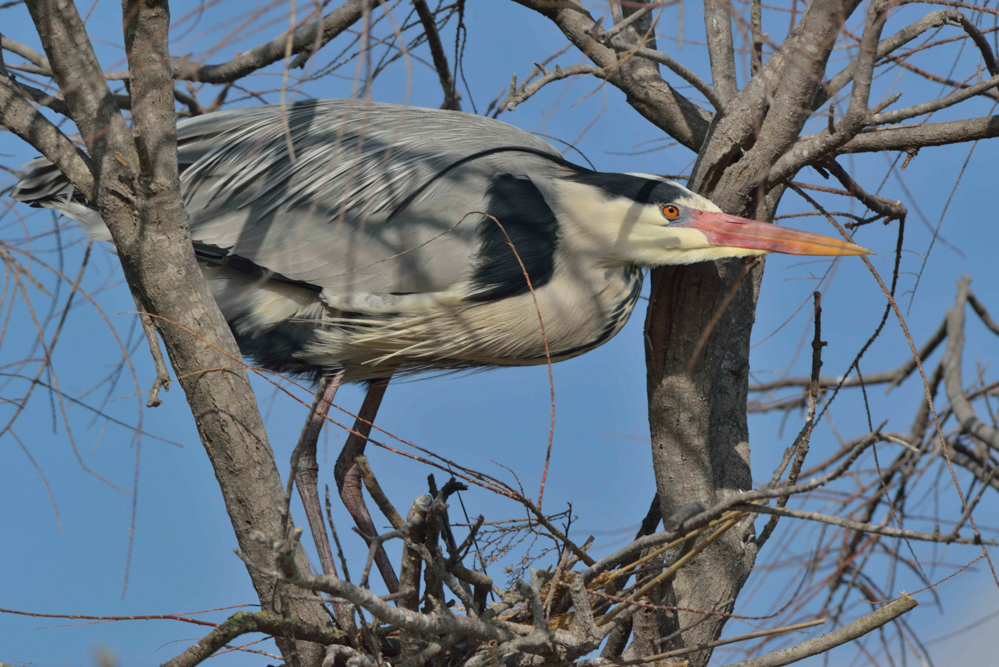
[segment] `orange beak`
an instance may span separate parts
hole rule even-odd
[[[871,254],[871,251],[851,242],[730,215],[704,211],[691,211],[690,222],[684,223],[684,227],[697,230],[705,234],[711,246],[740,248],[751,250],[797,255],[826,256],[847,256]]]

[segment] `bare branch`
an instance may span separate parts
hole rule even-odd
[[[132,81],[131,88],[138,137],[134,136],[117,109],[75,4],[56,0],[34,0],[26,3],[56,78],[93,161],[98,190],[91,204],[97,206],[114,239],[124,272],[139,310],[150,314],[157,323],[215,472],[240,546],[258,562],[268,563],[271,555],[249,536],[254,529],[272,536],[279,534],[283,501],[282,485],[246,372],[231,362],[240,360],[240,353],[231,332],[205,282],[191,246],[187,220],[179,192],[173,96],[163,94],[173,90],[168,51],[169,9],[164,0],[125,4],[125,41]],[[254,569],[249,572],[266,611],[277,611],[277,605],[303,622],[321,625],[328,618],[318,603],[274,596],[274,580]],[[315,656],[320,648],[310,643],[278,640],[284,650]],[[227,369],[206,374],[204,369]],[[303,567],[307,561],[300,550]]]
[[[852,125],[865,121],[869,113],[869,100],[874,68],[880,36],[888,14],[887,8],[878,3],[870,3],[867,19],[861,38],[858,58],[855,62],[854,81],[846,116],[841,122],[845,127],[837,127],[838,132],[850,131],[845,125]]]
[[[644,78],[637,80],[629,76],[627,64],[620,64],[614,50],[601,44],[591,36],[597,28],[596,23],[586,10],[579,6],[566,3],[552,3],[545,0],[515,0],[516,2],[545,16],[554,22],[577,48],[584,53],[599,67],[609,72],[607,80],[628,95],[630,103],[646,118],[672,136],[681,144],[696,151],[704,140],[711,117],[709,113],[678,93],[660,78]]]
[[[272,41],[253,48],[224,63],[216,64],[202,64],[179,60],[172,61],[174,79],[217,84],[231,82],[244,77],[253,72],[285,58],[289,43],[288,36],[281,36]],[[296,30],[291,39],[290,55],[302,54],[291,63],[291,67],[301,67],[317,50],[347,29],[360,19],[367,0],[349,0],[315,22]]]
[[[162,667],[193,667],[200,664],[237,637],[251,633],[263,633],[278,637],[292,637],[326,645],[344,641],[345,636],[342,632],[309,624],[263,612],[253,613],[240,612],[232,616],[179,656],[163,664]]]
[[[688,68],[677,61],[667,54],[657,50],[646,48],[619,40],[614,39],[607,42],[616,50],[625,52],[663,64],[676,74],[689,83],[697,90],[702,93],[717,111],[724,111],[724,100],[716,93],[714,89]]]
[[[853,75],[855,79],[847,111],[841,119],[824,132],[796,140],[793,146],[777,159],[769,173],[759,179],[769,191],[792,176],[805,165],[810,164],[831,153],[855,136],[871,123],[872,114],[869,108],[869,99],[877,48],[882,30],[887,18],[887,7],[873,2],[869,8],[861,41],[859,54]]]
[[[980,140],[999,136],[999,116],[988,116],[976,118],[945,122],[905,125],[899,127],[881,128],[859,134],[837,148],[836,153],[853,153],[898,150],[905,151],[930,146],[936,146]],[[807,141],[818,135],[813,135],[802,139]]]
[[[979,537],[957,537],[950,534],[924,532],[894,528],[867,523],[858,522],[835,516],[814,512],[746,503],[737,505],[732,509],[801,519],[834,525],[858,532],[877,534],[889,537],[939,543],[949,543],[974,545],[985,544],[994,545],[996,541],[988,540],[983,540]]]
[[[648,2],[648,3],[632,11],[628,16],[616,21],[614,25],[609,29],[600,34],[601,41],[605,41],[611,39],[622,32],[634,26],[638,27],[636,24],[654,9],[661,5],[655,2]]]
[[[354,463],[358,468],[365,486],[374,501],[394,529],[402,528],[404,521],[384,492],[377,480],[365,455],[361,454],[354,457]]]
[[[752,57],[751,70],[754,75],[762,68],[762,60],[763,48],[768,36],[762,32],[762,13],[761,0],[752,0],[750,11],[751,23],[752,45]]]
[[[889,112],[877,114],[870,118],[870,125],[883,125],[897,123],[918,116],[948,108],[999,85],[999,75],[995,75],[981,82],[960,90],[940,99]]]
[[[801,630],[826,623],[826,619],[817,619],[812,621],[766,630],[759,631],[708,642],[641,658],[633,661],[625,662],[631,665],[652,663],[669,658],[685,656],[712,648],[727,645],[752,639]],[[614,663],[599,663],[608,665]]]
[[[426,0],[413,0],[413,4],[424,30],[426,37],[444,94],[444,100],[440,108],[461,111],[460,96],[457,91],[440,38],[433,15],[426,3]]]
[[[510,92],[505,100],[500,107],[511,112],[515,110],[517,106],[531,97],[547,84],[573,76],[589,74],[600,77],[602,72],[600,68],[589,65],[582,64],[563,68],[556,66],[554,71],[546,73],[540,78],[529,85],[523,85],[518,88],[516,84],[517,79],[515,74],[511,81]]]
[[[157,396],[161,388],[168,391],[171,378],[162,353],[154,324],[147,313],[140,313],[141,322],[154,363],[157,376],[147,398],[147,407],[158,407],[163,401]]]
[[[732,23],[732,4],[730,0],[706,0],[704,4],[704,17],[712,77],[712,81],[720,99],[724,102],[734,98],[738,92],[735,63]]]
[[[980,49],[987,68],[992,75],[999,74],[999,66],[989,44],[981,32],[968,17],[956,9],[949,8],[934,11],[882,41],[877,46],[875,60],[880,60],[928,30],[945,25],[959,25],[970,35]],[[824,87],[815,107],[818,108],[838,92],[853,79],[857,66],[857,61],[855,61],[831,79]]]
[[[898,385],[916,369],[916,360],[910,357],[897,369],[863,376],[863,384],[869,386],[879,384],[889,383],[889,390]],[[791,377],[764,383],[757,383],[749,385],[749,391],[754,392],[770,391],[787,387],[808,387],[811,381],[810,377]],[[918,351],[919,360],[925,361],[946,337],[946,320]],[[846,387],[852,387],[861,385],[861,379],[856,376],[845,378],[841,376],[820,376],[819,385],[824,388],[841,386]]]
[[[857,639],[882,626],[915,608],[918,604],[913,597],[903,596],[897,600],[843,627],[792,647],[761,656],[734,663],[727,667],[780,667],[830,650],[836,647]]]
[[[964,276],[960,282],[955,306],[947,312],[947,330],[948,346],[942,362],[944,373],[945,388],[954,413],[960,424],[962,431],[973,436],[995,450],[999,450],[999,430],[983,422],[975,413],[963,389],[961,365],[964,340],[964,316],[971,278]]]
[[[0,71],[0,124],[16,135],[29,143],[60,169],[80,192],[90,201],[95,201],[97,196],[92,163],[89,156],[77,146],[60,130],[25,99],[20,95],[16,85]]]
[[[830,160],[822,166],[838,179],[847,191],[872,211],[887,219],[904,219],[907,215],[907,208],[899,201],[893,202],[884,198],[869,194],[851,177],[847,171],[834,160]]]
[[[51,66],[48,60],[45,56],[34,49],[26,45],[5,36],[0,36],[0,48],[7,50],[24,58],[39,68],[47,71],[51,74]]]
[[[817,291],[813,293],[814,331],[812,346],[812,361],[805,422],[794,442],[787,450],[769,485],[772,488],[776,486],[790,460],[791,454],[794,453],[794,461],[788,474],[787,484],[792,485],[797,482],[806,456],[808,452],[813,428],[818,400],[820,371],[822,366],[821,351],[828,344],[821,340],[821,294]],[[756,539],[757,546],[761,549],[776,528],[779,516],[774,514]],[[786,504],[789,498],[785,496],[777,499],[777,507],[782,509]]]
[[[507,641],[517,636],[510,631],[487,622],[461,616],[427,615],[392,606],[370,591],[331,577],[317,575],[300,570],[291,555],[290,547],[286,544],[278,554],[277,561],[282,572],[290,582],[307,589],[324,592],[345,599],[367,610],[383,621],[412,632],[441,633],[455,633],[484,640]],[[301,529],[296,529],[296,536],[300,535]]]

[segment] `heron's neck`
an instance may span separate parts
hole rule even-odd
[[[620,199],[608,199],[597,190],[582,184],[562,179],[542,189],[559,222],[558,230],[560,247],[564,252],[585,258],[595,266],[610,267],[624,267],[638,264],[626,251],[629,232],[638,219],[641,207]]]

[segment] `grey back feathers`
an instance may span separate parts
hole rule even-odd
[[[543,346],[537,334],[537,314],[524,273],[539,296],[539,306],[554,322],[566,308],[593,322],[575,324],[551,347],[556,356],[587,350],[617,332],[632,310],[641,278],[637,271],[601,269],[591,273],[579,295],[569,295],[569,281],[579,282],[578,267],[565,267],[559,251],[559,222],[537,181],[585,177],[589,171],[566,162],[554,148],[529,133],[497,121],[469,114],[344,100],[329,100],[221,111],[179,123],[178,146],[183,197],[190,217],[192,239],[213,291],[244,352],[273,370],[318,375],[347,367],[346,380],[368,379],[396,372],[544,362]],[[109,239],[98,215],[47,160],[35,160],[11,196],[34,205],[54,208],[84,223],[96,238]],[[549,326],[555,337],[561,336],[559,326]]]

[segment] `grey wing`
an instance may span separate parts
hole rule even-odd
[[[527,174],[563,169],[558,151],[529,133],[491,119],[465,114],[345,100],[326,100],[221,112],[183,122],[178,129],[182,182],[194,242],[202,258],[244,269],[253,268],[314,287],[331,306],[351,312],[387,312],[419,309],[419,304],[462,299],[475,289],[470,283],[480,265],[482,213],[495,206],[497,178],[527,180]],[[477,159],[466,159],[482,152],[489,153]],[[554,228],[540,232],[554,236]]]

